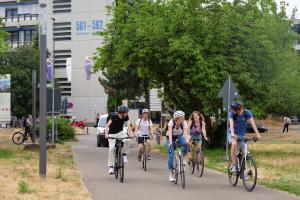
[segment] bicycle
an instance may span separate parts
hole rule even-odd
[[[120,182],[123,183],[124,179],[124,166],[123,154],[122,150],[123,146],[124,145],[123,140],[127,139],[131,139],[131,137],[118,138],[112,137],[107,138],[110,139],[114,139],[116,140],[115,147],[115,162],[114,169],[115,179],[118,179],[118,177],[120,178]]]
[[[174,173],[174,177],[175,179],[174,184],[177,184],[178,180],[178,176],[180,175],[181,182],[183,190],[185,187],[185,167],[183,163],[183,159],[182,150],[183,145],[181,145],[177,142],[179,141],[177,139],[174,143],[174,151],[175,149],[174,156]]]
[[[203,145],[201,145],[201,148],[196,153],[196,148],[194,140],[193,140],[191,145],[190,146],[191,157],[188,162],[189,168],[191,172],[191,174],[194,174],[195,168],[199,170],[200,174],[199,173],[199,177],[202,177],[204,172],[204,154],[202,149],[203,147]]]
[[[232,172],[230,168],[232,164],[231,157],[232,156],[229,157],[228,172],[229,182],[234,188],[237,184],[239,177],[243,180],[243,184],[246,190],[249,192],[253,191],[256,185],[257,179],[257,168],[256,163],[253,157],[250,153],[248,149],[247,142],[249,141],[253,141],[255,142],[259,139],[255,138],[251,138],[253,139],[238,139],[238,141],[245,141],[245,146],[244,151],[246,154],[244,157],[243,152],[239,151],[237,154],[236,165],[236,171]]]
[[[147,141],[148,137],[150,139],[152,138],[149,136],[138,136],[142,138],[143,138],[143,142],[142,157],[141,159],[142,163],[142,167],[144,170],[145,172],[147,168],[147,161],[148,157],[147,152],[147,145],[148,145],[146,141]]]
[[[15,132],[12,137],[12,142],[17,145],[23,144],[27,139],[28,141],[28,137],[25,133],[25,129],[21,129],[21,132],[20,130]]]

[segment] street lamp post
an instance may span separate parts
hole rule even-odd
[[[52,20],[53,38],[52,36],[53,41],[53,45],[52,58],[52,136],[52,143],[56,142],[55,141],[55,103],[54,105],[55,97],[55,49],[54,32],[54,28],[55,18],[52,17],[51,20]]]
[[[44,4],[40,4],[40,22],[39,27],[40,39],[39,43],[40,53],[40,117],[40,141],[39,152],[40,150],[39,159],[39,173],[41,177],[45,177],[46,175],[46,119],[47,97],[46,99],[47,94],[46,85],[47,85],[46,76],[46,69],[47,65],[46,54],[46,41],[47,35],[46,37],[47,31],[46,22],[47,18],[46,13],[46,7],[47,5],[43,3]]]

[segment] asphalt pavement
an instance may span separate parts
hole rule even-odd
[[[156,199],[167,200],[188,199],[201,200],[199,199],[212,200],[299,200],[300,198],[290,194],[276,190],[270,189],[258,185],[252,193],[245,190],[241,180],[236,187],[230,186],[227,176],[216,171],[205,169],[203,177],[200,178],[190,174],[187,169],[186,182],[186,188],[182,189],[180,185],[176,185],[168,181],[168,174],[166,157],[156,154],[152,155],[152,160],[148,162],[148,169],[145,173],[136,159],[136,148],[131,148],[131,153],[128,158],[129,162],[125,168],[125,174],[124,183],[120,183],[113,175],[108,175],[107,159],[108,153],[108,148],[96,148],[96,134],[84,135],[79,137],[79,142],[73,145],[74,158],[81,173],[84,182],[94,200],[101,200],[105,199],[112,200],[152,200]]]

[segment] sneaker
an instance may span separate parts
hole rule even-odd
[[[174,175],[169,175],[169,180],[170,182],[174,182],[175,180],[176,179],[172,176]]]
[[[231,172],[236,172],[236,165],[234,163],[232,166],[231,164],[230,171]]]
[[[127,155],[123,155],[123,159],[124,163],[128,163]]]
[[[147,160],[151,160],[152,159],[150,155],[149,157],[148,155]]]
[[[142,156],[140,154],[137,156],[138,162],[140,162],[142,161]]]
[[[115,168],[111,167],[109,169],[109,175],[115,174],[114,173],[114,169]]]

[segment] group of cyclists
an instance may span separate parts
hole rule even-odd
[[[208,140],[204,118],[200,111],[194,111],[191,115],[187,123],[185,120],[185,113],[179,110],[174,112],[174,113],[168,124],[166,136],[166,144],[168,155],[167,164],[169,172],[169,181],[174,183],[173,165],[175,145],[174,146],[175,141],[182,147],[183,159],[183,164],[186,165],[189,158],[189,144],[193,143],[197,150],[201,149],[202,141],[204,140]],[[237,149],[243,151],[245,142],[242,138],[246,138],[246,122],[249,120],[256,134],[257,139],[261,138],[253,118],[253,115],[250,110],[244,108],[243,104],[239,102],[234,102],[231,106],[231,110],[229,114],[229,118],[228,122],[230,127],[227,131],[227,138],[230,145],[231,143],[231,152],[232,164],[229,169],[233,172],[236,171],[236,162]],[[141,155],[144,143],[145,142],[149,144],[147,150],[148,160],[151,160],[150,151],[150,141],[152,130],[152,122],[150,118],[150,113],[148,109],[142,109],[142,117],[136,121],[136,127],[134,131],[128,126],[128,137],[138,137],[138,153],[137,157],[138,161],[141,161]],[[129,120],[128,114],[129,108],[124,105],[118,107],[116,115],[109,115],[105,129],[105,137],[108,138],[114,137],[115,138],[122,138],[127,137],[127,133],[123,132],[123,126],[125,122]],[[115,139],[109,139],[108,165],[109,169],[109,174],[114,174],[115,152]],[[129,154],[130,148],[130,139],[123,140],[124,143],[123,148],[123,157],[124,163],[128,163],[127,154]],[[199,169],[197,169],[196,174],[199,174]]]

